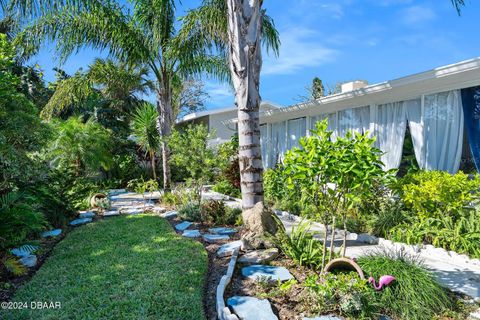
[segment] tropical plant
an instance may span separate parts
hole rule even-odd
[[[185,220],[197,222],[201,222],[203,221],[202,217],[201,208],[197,203],[189,203],[184,205],[179,209],[178,213],[179,217]]]
[[[7,257],[3,262],[3,264],[7,270],[8,271],[15,276],[20,276],[25,275],[28,271],[26,267],[21,264],[18,260],[12,257]]]
[[[56,167],[62,169],[72,169],[77,177],[84,173],[97,173],[100,168],[107,169],[111,163],[110,147],[111,132],[92,120],[88,120],[85,124],[81,118],[73,117],[65,121],[58,121],[54,123],[56,136],[50,144],[47,154]]]
[[[240,190],[236,187],[231,184],[230,181],[226,180],[220,180],[213,185],[212,190],[219,193],[227,195],[232,197],[239,198],[241,195]]]
[[[448,310],[454,308],[452,300],[430,272],[424,269],[420,261],[416,258],[401,252],[378,252],[368,256],[359,258],[358,263],[366,274],[372,276],[377,279],[383,275],[393,275],[396,279],[392,285],[375,294],[374,297],[382,307],[381,311],[395,318],[401,319],[430,320]]]
[[[347,227],[346,223],[348,211],[361,203],[362,198],[371,190],[371,186],[375,183],[379,183],[385,178],[385,174],[381,168],[380,151],[373,146],[374,138],[368,138],[368,134],[361,135],[348,132],[345,137],[339,137],[334,141],[330,138],[333,133],[327,130],[328,124],[326,120],[317,123],[316,128],[311,131],[311,135],[300,139],[301,148],[295,148],[287,152],[284,162],[285,185],[290,191],[295,193],[300,192],[302,204],[312,210],[313,218],[327,225],[331,223],[333,231],[336,217],[340,218],[344,227],[343,249],[342,256],[345,256]],[[329,232],[327,227],[323,241],[323,257],[322,268],[325,264],[327,240]],[[330,247],[330,255],[334,254],[332,246]]]
[[[208,222],[220,225],[225,224],[225,219],[227,210],[224,202],[222,201],[210,199],[211,200],[204,201],[201,206],[202,222]]]
[[[41,231],[45,229],[48,224],[41,212],[36,211],[28,204],[26,202],[25,196],[20,193],[10,192],[0,196],[0,252],[11,246],[17,245],[29,238],[27,237],[38,235]]]
[[[139,0],[133,1],[132,9],[120,5],[113,1],[100,1],[90,0],[68,1],[59,0],[41,4],[42,10],[36,10],[36,3],[17,1],[13,8],[23,7],[24,12],[32,13],[37,19],[17,36],[17,42],[35,45],[46,39],[55,39],[58,44],[57,48],[62,61],[75,50],[87,46],[102,50],[106,49],[110,55],[127,64],[146,65],[154,80],[154,90],[157,100],[156,105],[159,116],[158,128],[161,138],[164,189],[168,191],[170,187],[170,152],[167,142],[174,121],[173,100],[174,81],[176,77],[186,78],[192,75],[206,72],[221,80],[226,80],[228,76],[225,59],[207,52],[208,46],[202,38],[189,37],[187,33],[179,34],[176,30],[177,24],[175,0],[162,0],[155,4]]]
[[[317,270],[322,267],[322,244],[316,239],[314,239],[314,233],[310,231],[311,223],[307,221],[303,221],[297,226],[292,227],[291,233],[287,235],[283,223],[275,216],[274,216],[278,226],[278,230],[276,235],[273,238],[276,245],[284,254],[300,266],[306,266]]]
[[[156,166],[156,154],[160,149],[160,136],[156,128],[158,114],[155,106],[145,101],[140,107],[138,107],[133,116],[132,127],[132,134],[134,135],[136,143],[140,146],[140,148],[148,154],[151,160],[153,178],[157,181]]]

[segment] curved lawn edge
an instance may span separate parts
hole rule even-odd
[[[15,293],[12,302],[28,302],[60,302],[61,307],[54,309],[42,309],[4,310],[0,312],[0,318],[15,319],[180,319],[204,319],[203,299],[204,283],[208,268],[208,260],[207,253],[201,243],[183,238],[175,233],[167,220],[154,215],[136,215],[110,218],[80,227],[72,232],[55,247],[51,255],[32,279]]]

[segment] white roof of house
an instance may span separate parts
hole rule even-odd
[[[340,93],[324,97],[313,101],[297,104],[283,108],[268,110],[261,112],[260,117],[261,123],[271,123],[300,117],[317,115],[323,113],[328,113],[344,109],[369,105],[408,100],[417,98],[423,95],[464,88],[480,85],[480,57],[440,67],[431,70],[384,82],[367,86],[353,91]],[[235,123],[238,119],[232,119],[223,122],[224,124]]]
[[[203,117],[218,114],[230,112],[235,111],[237,110],[235,106],[230,106],[228,107],[220,108],[192,113],[184,116],[183,118],[178,120],[177,123],[180,123],[197,119]],[[262,112],[263,111],[268,111],[277,109],[283,107],[269,101],[262,101],[260,107]]]

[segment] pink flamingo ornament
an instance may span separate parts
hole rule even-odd
[[[384,275],[380,277],[378,283],[378,287],[377,285],[374,278],[369,276],[368,283],[371,283],[375,289],[375,290],[379,291],[381,290],[395,280],[396,280],[395,277],[394,277],[390,275]]]

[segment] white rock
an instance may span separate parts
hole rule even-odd
[[[378,238],[372,235],[366,234],[367,233],[362,233],[357,236],[357,241],[362,243],[373,244],[371,245],[378,244]]]

